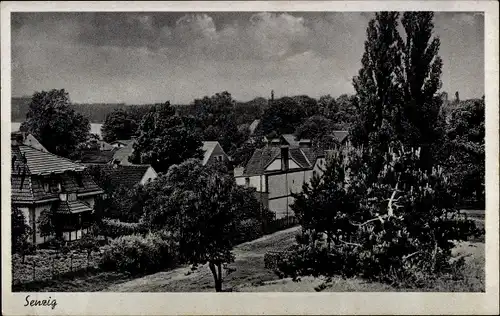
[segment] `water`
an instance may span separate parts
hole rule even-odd
[[[99,123],[91,123],[90,133],[95,134],[99,134],[97,135],[101,136],[101,128],[103,124]],[[11,122],[11,131],[14,132],[19,131],[19,130],[21,123],[22,122]]]

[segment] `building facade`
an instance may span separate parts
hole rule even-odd
[[[23,214],[32,231],[30,241],[36,244],[42,244],[55,236],[42,236],[38,226],[39,219],[44,211],[50,213],[57,230],[65,240],[70,241],[81,238],[88,230],[92,223],[92,216],[96,200],[103,192],[86,172],[84,166],[47,152],[25,145],[21,135],[13,134],[11,138],[11,199],[12,207],[17,207]]]
[[[309,142],[302,143],[301,146],[291,146],[283,139],[279,144],[273,143],[261,149],[256,150],[244,168],[239,168],[235,169],[235,174],[236,184],[244,186],[256,188],[257,197],[263,206],[269,208],[275,215],[276,219],[294,216],[290,206],[294,201],[291,194],[301,192],[303,184],[310,181],[315,173],[321,175],[325,166],[325,155],[324,151],[316,150],[309,147]]]

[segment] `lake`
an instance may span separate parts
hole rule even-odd
[[[91,126],[90,133],[95,134],[99,134],[97,135],[101,136],[101,128],[103,124],[101,123],[91,123]],[[19,127],[20,129],[21,122],[11,122],[11,132],[14,132],[19,131]]]

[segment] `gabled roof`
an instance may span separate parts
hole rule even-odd
[[[204,155],[202,163],[204,165],[207,163],[216,147],[219,146],[220,148],[224,153],[227,157],[227,155],[224,151],[220,145],[218,141],[203,141],[203,145],[202,149],[204,153]]]
[[[257,119],[255,120],[250,124],[249,129],[250,131],[250,135],[252,135],[256,132],[255,131],[260,123],[260,121],[261,120]]]
[[[104,169],[108,172],[111,181],[114,186],[124,186],[130,188],[140,183],[144,176],[147,170],[152,167],[149,165],[99,165],[100,168]]]
[[[24,132],[16,131],[15,131],[11,133],[11,142],[18,145],[25,144],[23,145],[29,146],[44,152],[48,152],[48,151],[32,134]]]
[[[114,152],[113,159],[111,160],[116,161],[121,163],[119,164],[128,164],[128,158],[132,155],[134,150],[133,146],[136,141],[137,140],[131,140],[131,142],[127,145],[126,146],[121,148]]]
[[[291,134],[284,134],[280,137],[282,137],[288,145],[292,147],[296,147],[299,146],[299,141],[297,140],[296,139],[295,135]]]
[[[267,166],[273,161],[280,156],[280,147],[275,147],[269,146],[261,149],[256,149],[251,157],[247,163],[245,168],[244,175],[254,175],[263,174]]]
[[[114,156],[117,150],[114,146],[112,150],[96,150],[98,149],[88,150],[84,151],[82,155],[80,160],[82,163],[97,164],[106,164],[112,162]]]
[[[341,143],[348,137],[349,133],[348,131],[332,131],[330,135],[331,136],[338,142]]]
[[[24,168],[25,165],[29,174],[34,175],[39,175],[55,173],[62,173],[66,171],[84,171],[84,166],[75,163],[68,159],[24,145],[20,145],[16,146],[11,146],[12,152],[12,161],[11,172],[19,172],[19,168]]]
[[[135,140],[133,139],[128,139],[124,140],[116,140],[110,143],[111,145],[113,144],[120,143],[124,145],[124,146],[128,146],[134,143]]]
[[[270,163],[276,159],[281,159],[281,147],[267,146],[261,149],[256,149],[247,164],[243,173],[246,176],[264,174],[267,167]],[[323,157],[326,153],[310,148],[302,148],[296,147],[294,148],[289,148],[289,157],[298,164],[301,169],[312,169],[319,157]]]

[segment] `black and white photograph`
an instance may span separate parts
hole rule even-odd
[[[218,293],[218,298],[229,293],[271,292],[343,293],[478,293],[498,290],[498,280],[486,278],[487,232],[498,235],[498,192],[488,191],[498,187],[498,135],[488,141],[488,126],[498,132],[498,111],[498,82],[488,97],[486,50],[485,9],[429,10],[372,9],[345,11],[296,9],[292,3],[275,3],[278,9],[249,9],[248,1],[244,9],[202,10],[185,2],[184,10],[142,10],[46,10],[9,11],[8,60],[8,88],[2,83],[2,269],[8,269],[9,280],[1,288],[19,297],[15,313],[59,313],[63,295],[76,293],[128,295],[134,293]],[[487,146],[492,150],[493,164],[486,164]],[[496,211],[494,223],[486,213]]]

